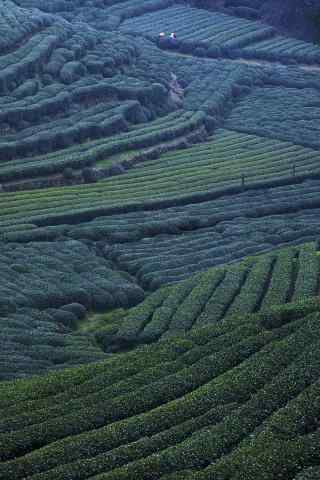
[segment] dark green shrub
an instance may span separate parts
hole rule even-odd
[[[75,314],[70,311],[64,309],[60,309],[49,308],[47,311],[53,319],[56,322],[61,323],[65,326],[69,328],[73,328],[75,327],[77,322],[77,318]]]
[[[106,291],[102,291],[98,292],[93,293],[93,309],[98,312],[101,312],[115,307],[116,302],[112,295]]]
[[[27,96],[32,96],[36,94],[39,88],[39,83],[35,80],[27,80],[27,81],[17,88],[13,93],[16,98],[23,98]]]
[[[213,133],[214,129],[216,128],[217,122],[216,118],[215,118],[211,115],[206,115],[205,118],[205,125],[206,129],[209,134]]]
[[[46,74],[50,76],[48,77],[56,77],[59,73],[63,66],[63,61],[56,61],[52,60],[46,65],[45,70]]]
[[[109,325],[95,333],[95,337],[99,345],[101,345],[101,348],[106,351],[110,349],[114,349],[114,346],[112,346],[114,338],[118,330],[118,326],[114,325]]]
[[[97,169],[89,167],[85,167],[82,171],[82,175],[85,182],[88,183],[94,183],[98,181],[99,177],[97,170]]]
[[[25,273],[29,273],[30,271],[30,266],[24,263],[15,263],[17,264],[12,264],[11,267],[14,270],[18,273],[24,274]]]
[[[86,62],[86,65],[89,73],[94,74],[104,73],[105,69],[103,61],[97,60],[91,60]],[[108,76],[107,74],[106,77]]]
[[[121,308],[119,307],[125,308],[129,306],[129,303],[128,298],[125,291],[123,289],[119,288],[115,291],[114,295],[114,299],[116,308]]]
[[[67,84],[70,84],[74,82],[80,78],[84,75],[86,70],[84,65],[78,61],[67,62],[61,69],[60,72],[60,77],[63,82]]]
[[[69,167],[63,170],[63,177],[67,180],[72,180],[74,178],[75,174],[75,173],[72,168]]]
[[[87,310],[82,304],[78,303],[70,303],[72,304],[68,304],[61,307],[60,310],[65,310],[74,314],[78,319],[82,319],[86,316],[87,312]]]

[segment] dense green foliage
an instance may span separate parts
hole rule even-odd
[[[1,420],[1,449],[0,478],[83,479],[97,475],[101,478],[155,479],[171,473],[171,478],[211,478],[217,474],[222,478],[237,478],[237,470],[253,479],[258,471],[264,471],[264,479],[271,479],[280,472],[283,478],[319,461],[317,442],[317,427],[312,420],[318,415],[319,377],[319,302],[306,301],[301,305],[291,306],[289,310],[283,310],[282,321],[275,327],[263,326],[263,314],[243,315],[204,329],[195,330],[186,337],[163,341],[96,365],[32,380],[5,384],[0,387],[0,406],[6,411]],[[189,469],[188,477],[178,473]],[[283,455],[277,455],[280,447]]]

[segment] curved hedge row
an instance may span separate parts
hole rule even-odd
[[[312,226],[306,227],[306,222],[310,222],[310,212],[298,212],[297,219],[293,221],[290,214],[279,215],[275,210],[274,215],[265,215],[258,219],[247,219],[243,220],[238,216],[231,222],[219,222],[216,226],[203,230],[198,228],[191,232],[185,232],[186,228],[194,229],[192,222],[185,219],[179,223],[152,224],[143,231],[149,231],[152,238],[142,239],[139,233],[130,232],[130,238],[125,230],[121,236],[121,231],[116,234],[119,243],[106,247],[105,251],[106,257],[116,261],[120,268],[128,270],[131,274],[136,276],[141,284],[146,288],[153,290],[163,285],[181,280],[193,273],[205,270],[210,267],[237,261],[247,256],[263,252],[271,251],[277,246],[300,243],[307,240],[315,240],[319,234],[318,210],[313,212]],[[82,229],[83,236],[105,238],[112,241],[113,234],[109,234],[110,228],[97,225],[95,228]],[[81,229],[74,230],[76,238],[81,238]],[[267,235],[266,230],[275,230],[275,235]],[[37,231],[29,233],[29,239],[36,235]],[[15,237],[20,237],[18,232]],[[166,234],[161,236],[162,232]]]
[[[102,132],[104,136],[102,140],[86,142],[80,146],[74,146],[49,154],[31,158],[23,158],[2,163],[0,170],[0,180],[4,182],[60,172],[67,168],[82,168],[96,165],[105,169],[110,169],[110,173],[114,174],[112,168],[120,164],[125,168],[158,155],[163,151],[178,149],[180,144],[186,146],[207,137],[206,122],[206,116],[202,114],[194,114],[190,112],[183,112],[173,113],[149,123],[130,127],[123,118],[116,114],[118,110],[129,122],[140,120],[143,113],[140,103],[134,100],[123,102],[117,107],[112,107],[110,103],[106,105],[106,114],[102,110],[102,115],[107,115],[107,119],[101,124],[98,116],[89,119],[96,124],[94,128],[87,118],[88,129],[84,130],[85,124],[80,115],[80,125],[64,130],[64,137],[65,143],[74,142],[77,136],[83,137],[85,130],[97,134]],[[58,138],[62,141],[56,132],[51,132],[52,142],[46,144],[46,148],[54,147]],[[41,134],[38,139],[34,138],[34,148],[38,149],[41,143],[42,149]],[[120,134],[121,129],[127,129],[126,133]],[[113,123],[117,128],[117,134],[115,134]],[[105,138],[108,133],[111,138]],[[60,128],[59,120],[56,125]],[[71,129],[75,134],[70,135]],[[71,124],[71,118],[67,121]]]
[[[56,47],[62,42],[67,40],[72,34],[72,27],[67,24],[56,22],[41,32],[34,34],[28,41],[13,52],[0,57],[1,72],[0,77],[0,91],[2,95],[13,90],[16,86],[21,84],[25,80],[34,76],[38,72],[42,72],[45,64]]]
[[[291,301],[302,301],[305,297],[318,295],[320,282],[320,258],[317,251],[317,247],[314,243],[304,245],[300,247],[291,247],[257,257],[250,257],[242,262],[234,265],[212,269],[207,272],[192,276],[186,280],[175,285],[164,287],[151,295],[146,302],[134,308],[130,312],[123,320],[120,327],[114,337],[115,342],[129,342],[154,341],[161,337],[172,336],[199,326],[220,322],[234,315],[263,311],[267,311],[273,306],[287,303]],[[151,263],[149,269],[156,269],[155,263]],[[193,255],[197,260],[197,256],[193,248]]]
[[[52,26],[34,36],[19,49],[1,58],[3,91],[9,89],[14,91],[2,99],[2,111],[1,118],[3,122],[2,149],[1,153],[6,158],[26,157],[39,152],[53,150],[46,130],[62,129],[67,131],[62,140],[60,133],[55,149],[82,141],[90,137],[94,138],[103,134],[103,124],[98,135],[93,132],[105,119],[94,120],[92,111],[99,110],[96,104],[110,102],[110,109],[114,100],[138,99],[145,108],[145,112],[140,111],[130,116],[133,121],[145,121],[150,107],[153,115],[167,110],[166,91],[162,85],[150,84],[126,75],[121,75],[106,81],[104,77],[112,76],[135,58],[137,54],[135,46],[129,44],[129,40],[120,35],[116,35],[117,45],[105,34],[100,38],[84,24],[73,24],[57,20]],[[83,58],[88,50],[100,58],[101,67],[99,72],[91,70],[89,58]],[[68,129],[80,121],[93,123],[90,128],[85,129],[78,127],[79,132]],[[36,58],[37,68],[33,68],[28,58]],[[41,53],[49,41],[50,45],[47,54]],[[21,82],[38,74],[38,79]]]
[[[129,101],[104,103],[86,110],[86,112],[77,113],[69,116],[65,119],[61,119],[39,126],[32,127],[9,137],[5,138],[3,142],[0,142],[0,154],[7,158],[25,157],[34,153],[46,152],[63,148],[75,143],[81,143],[90,138],[94,138],[106,136],[128,129],[127,121],[139,121],[141,105],[138,101],[128,100]]]
[[[281,322],[275,327],[263,326],[260,314],[234,317],[227,323],[196,330],[183,338],[178,337],[139,349],[99,364],[34,379],[2,384],[0,388],[0,404],[5,413],[0,422],[1,463],[0,477],[21,479],[27,476],[36,480],[102,478],[114,479],[181,478],[209,478],[217,474],[223,478],[235,478],[235,472],[242,473],[249,479],[263,470],[265,480],[271,480],[278,471],[298,475],[302,468],[319,462],[318,448],[314,448],[317,432],[314,423],[318,415],[319,329],[319,302],[308,301],[302,306],[291,305],[291,310],[283,310]],[[278,456],[279,444],[287,454]]]

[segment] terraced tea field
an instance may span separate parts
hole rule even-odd
[[[318,296],[320,283],[320,260],[316,244],[311,243],[295,247],[290,247],[256,257],[248,257],[243,261],[230,266],[210,269],[203,273],[192,276],[180,283],[157,290],[143,303],[132,309],[124,319],[113,341],[126,342],[153,341],[161,337],[175,336],[191,329],[215,323],[224,322],[233,316],[265,311],[274,306],[298,301],[305,297]]]
[[[1,419],[1,478],[81,478],[129,479],[168,478],[235,478],[239,468],[244,478],[253,479],[263,469],[265,479],[288,475],[292,478],[301,478],[301,470],[319,462],[318,431],[313,419],[318,417],[319,333],[318,302],[309,300],[298,307],[276,311],[266,317],[262,314],[239,316],[228,322],[193,331],[185,337],[167,340],[134,351],[118,358],[76,370],[52,374],[46,377],[15,383],[15,388],[9,383],[1,386],[1,407],[6,413]]]
[[[222,0],[206,6],[206,2],[173,0],[4,0],[0,9],[0,480],[316,480],[320,474],[319,412],[320,322],[320,151],[319,136],[320,46],[287,36],[267,21],[268,0]]]
[[[202,49],[200,54],[214,57],[224,55],[233,56],[243,56],[247,58],[253,58],[284,61],[295,60],[304,63],[314,63],[319,62],[319,49],[315,46],[296,40],[278,35],[272,27],[261,23],[219,13],[209,13],[204,10],[177,5],[169,7],[158,11],[146,14],[141,17],[127,19],[120,28],[121,31],[138,33],[154,39],[160,32],[177,32],[179,40],[179,46],[183,52],[190,52],[195,48]]]
[[[149,125],[137,126],[132,126],[128,132],[121,134],[114,135],[109,139],[87,142],[79,146],[77,145],[51,154],[36,156],[26,159],[13,160],[2,163],[0,177],[3,182],[13,181],[18,179],[31,178],[44,175],[62,172],[67,168],[79,168],[94,165],[101,158],[108,157],[103,161],[100,160],[100,164],[107,165],[112,165],[115,160],[111,157],[117,153],[134,150],[137,155],[136,150],[141,146],[145,147],[147,145],[153,146],[159,140],[169,141],[173,136],[171,132],[173,126],[176,128],[178,138],[180,129],[182,134],[193,128],[193,121],[199,121],[199,127],[201,124],[201,119],[196,118],[193,112],[179,112],[179,111],[162,118],[156,120]]]
[[[285,89],[282,87],[268,87],[264,88],[255,89],[244,101],[239,103],[232,113],[227,122],[227,126],[234,129],[247,132],[285,140],[291,140],[301,145],[319,148],[318,139],[318,123],[319,114],[318,89],[306,88],[302,90],[298,88]],[[268,105],[265,110],[260,107]],[[301,114],[297,116],[297,109]],[[244,117],[246,120],[241,122]],[[253,112],[256,112],[253,118]],[[283,96],[285,92],[285,99]]]
[[[211,196],[226,193],[233,188],[235,193],[260,184],[262,188],[283,183],[293,182],[296,175],[302,178],[319,178],[319,154],[317,150],[308,149],[292,144],[226,131],[218,131],[210,142],[176,152],[161,155],[159,159],[147,161],[122,175],[104,180],[93,185],[85,185],[17,193],[0,193],[0,198],[6,205],[1,212],[0,225],[5,225],[25,223],[40,225],[52,225],[68,222],[72,217],[77,221],[102,215],[109,211],[129,211],[137,208],[141,209],[148,208],[149,202],[159,207],[177,203],[179,200],[185,203],[189,199],[197,198],[205,200]]]

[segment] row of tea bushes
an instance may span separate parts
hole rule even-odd
[[[46,78],[47,84],[53,77],[65,84],[70,84],[77,80],[77,76],[92,75],[99,75],[103,77],[111,77],[119,72],[120,68],[124,68],[129,65],[135,60],[137,53],[135,46],[129,39],[118,33],[114,32],[111,37],[105,32],[99,34],[93,30],[88,29],[87,25],[83,22],[73,23],[75,35],[59,49],[55,50],[51,56],[49,61],[45,68]],[[82,71],[77,71],[75,60]]]
[[[135,50],[122,35],[116,34],[117,49],[105,33],[98,38],[97,34],[84,23],[69,23],[58,17],[34,12],[32,9],[21,19],[21,29],[28,32],[28,20],[30,16],[35,19],[39,17],[38,28],[28,34],[24,42],[18,42],[9,49],[6,54],[1,55],[1,94],[9,94],[14,96],[16,87],[22,85],[17,92],[18,96],[28,95],[29,89],[23,89],[23,82],[31,78],[37,77],[45,85],[54,81],[59,81],[66,84],[70,84],[87,73],[87,67],[90,74],[89,58],[84,57],[90,52],[96,53],[102,61],[101,73],[112,75],[117,65],[128,64],[136,54]],[[109,67],[105,72],[104,67]]]
[[[223,14],[218,12],[208,12],[204,10],[182,6],[172,6],[172,7],[153,13],[148,13],[143,16],[126,20],[119,29],[123,31],[140,33],[147,36],[156,36],[159,31],[169,32],[174,31],[178,33],[178,42],[185,43],[189,43],[199,47],[203,44],[205,46],[220,47],[227,46],[230,42],[230,48],[240,48],[259,39],[268,37],[274,34],[273,28],[264,25],[259,22],[253,22]]]
[[[42,162],[39,169],[39,163],[30,161],[27,165],[3,169],[3,174],[2,178],[9,181],[2,184],[2,190],[8,192],[44,188],[55,187],[63,185],[72,185],[82,183],[94,183],[104,178],[120,175],[133,166],[153,158],[157,158],[161,155],[167,152],[186,148],[191,145],[205,141],[208,136],[206,125],[201,125],[201,121],[198,127],[192,122],[188,124],[181,124],[176,126],[172,129],[165,128],[159,135],[153,135],[149,137],[145,137],[146,143],[152,144],[148,147],[140,148],[113,155],[99,162],[98,168],[94,168],[94,159],[85,155],[77,159],[74,158],[51,162]],[[95,152],[102,156],[103,148]],[[159,143],[160,137],[168,139]],[[53,173],[58,173],[58,175],[51,175]],[[191,131],[187,132],[189,126]],[[32,178],[28,176],[31,172]],[[113,125],[118,125],[115,121]],[[49,175],[44,177],[42,174]]]
[[[249,46],[245,46],[241,51],[242,55],[247,58],[258,58],[268,60],[276,60],[284,62],[292,60],[305,64],[313,64],[319,62],[320,56],[320,51],[318,46],[311,43],[278,35],[276,35],[271,38],[258,41]]]
[[[258,135],[290,141],[303,146],[319,149],[319,132],[318,125],[316,120],[319,114],[318,89],[309,87],[303,88],[287,88],[284,86],[264,86],[266,87],[256,88],[236,105],[226,123],[227,128]]]
[[[251,313],[259,311],[266,311],[275,305],[285,304],[293,300],[298,301],[305,297],[318,295],[320,283],[320,258],[317,252],[317,245],[313,243],[283,249],[256,257],[249,257],[242,262],[229,266],[215,268],[203,273],[195,275],[178,284],[164,287],[149,296],[145,302],[133,308],[123,321],[115,337],[116,342],[124,342],[154,341],[162,336],[166,337],[180,334],[188,330],[206,325],[223,321],[235,315]]]
[[[185,90],[185,99],[184,104],[186,108],[196,109],[196,105],[214,118],[216,124],[222,123],[235,104],[242,96],[246,96],[250,91],[251,87],[260,76],[245,65],[238,65],[229,70],[221,67],[218,61],[212,61],[212,71],[206,75],[199,75],[189,84]]]
[[[255,458],[259,458],[259,472],[263,468],[267,480],[272,479],[278,468],[293,475],[298,474],[302,468],[319,462],[318,448],[314,448],[315,436],[313,426],[318,414],[319,328],[319,302],[305,299],[305,302],[269,312],[269,321],[279,318],[278,326],[269,327],[261,314],[234,317],[227,322],[193,331],[183,338],[178,337],[138,349],[102,363],[32,379],[3,384],[0,390],[0,404],[4,414],[1,419],[1,452],[0,479],[11,477],[18,480],[27,477],[44,480],[57,479],[81,480],[89,477],[110,479],[185,478],[211,478],[211,472],[227,480],[233,472],[248,474],[256,469]],[[278,450],[283,441],[288,455],[278,457]],[[261,455],[267,447],[268,456]]]
[[[204,137],[208,135],[207,118],[204,113],[185,112],[181,110],[158,118],[151,122],[140,124],[128,124],[122,118],[122,124],[118,117],[113,118],[116,122],[118,130],[125,127],[127,132],[114,134],[102,139],[87,142],[44,155],[2,162],[0,169],[0,178],[2,182],[10,181],[28,177],[35,177],[64,171],[67,167],[77,169],[96,165],[103,168],[109,168],[111,173],[122,171],[116,166],[121,165],[126,168],[137,162],[148,160],[148,151],[151,158],[155,155],[159,156],[160,151],[170,150],[170,146],[178,148],[180,143],[187,146],[189,141],[193,143],[197,141],[197,133],[203,132]],[[128,111],[130,120],[139,119],[139,115],[144,113],[138,103],[131,101],[121,103],[121,109],[128,105],[132,105],[132,109]],[[108,132],[112,132],[112,121]],[[97,131],[102,128],[100,123],[97,127]],[[159,154],[155,152],[159,147]]]
[[[309,172],[318,173],[318,160],[319,154],[317,148],[306,148],[295,143],[282,141],[272,138],[230,130],[216,130],[215,135],[203,144],[194,146],[182,152],[171,152],[162,156],[158,160],[146,162],[143,167],[138,169],[138,174],[141,180],[145,171],[147,178],[152,175],[156,183],[170,174],[171,181],[179,175],[181,181],[196,169],[194,176],[195,183],[201,181],[202,174],[206,174],[208,188],[225,187],[241,183],[241,178],[244,174],[246,184],[274,178],[289,177],[293,174],[293,166],[295,166],[294,174],[299,175]],[[241,130],[245,130],[244,121],[238,128],[234,124],[233,118],[237,115],[237,106],[232,113],[231,118],[227,121],[229,126]],[[129,175],[133,177],[137,175],[133,170]]]
[[[59,45],[71,38],[73,34],[73,30],[71,25],[56,21],[42,30],[37,32],[29,38],[21,46],[17,45],[17,48],[13,51],[1,56],[0,59],[1,72],[0,77],[0,93],[4,94],[13,90],[27,79],[32,78],[39,72],[43,71],[44,66],[49,59],[51,54]]]
[[[153,290],[164,284],[171,283],[187,278],[190,274],[201,271],[213,266],[234,262],[249,255],[272,250],[277,246],[289,244],[296,244],[319,237],[320,226],[318,218],[319,208],[312,212],[304,211],[294,214],[282,214],[276,213],[255,218],[237,216],[232,220],[221,221],[215,226],[200,229],[189,223],[193,230],[189,232],[182,229],[188,225],[186,220],[180,223],[180,231],[177,225],[167,225],[167,229],[163,228],[163,234],[159,226],[155,225],[150,238],[134,238],[134,234],[128,235],[124,232],[121,241],[129,243],[120,243],[113,245],[107,245],[105,251],[106,257],[116,262],[119,267],[128,271],[137,278],[141,285],[145,288]],[[104,234],[107,241],[113,237],[97,225],[96,231],[102,239]],[[89,227],[86,232],[91,232]]]
[[[12,92],[12,96],[0,97],[1,112],[0,116],[1,122],[5,123],[12,128],[19,128],[19,122],[23,121],[31,123],[43,122],[45,117],[49,115],[52,117],[63,112],[68,110],[72,104],[79,103],[85,99],[95,96],[103,98],[107,95],[121,95],[123,88],[118,90],[113,81],[109,80],[101,83],[95,78],[88,77],[80,80],[69,86],[65,86],[59,83],[56,83],[39,88],[39,83],[28,83],[32,91],[26,96],[21,98],[17,98],[16,91]],[[136,86],[136,81],[133,85],[133,81],[127,78],[128,87]]]
[[[27,128],[16,134],[5,136],[0,143],[0,154],[5,158],[26,157],[36,153],[53,151],[67,147],[75,143],[80,143],[84,142],[90,138],[97,138],[111,135],[128,129],[128,122],[138,122],[141,118],[141,105],[138,101],[130,100],[121,102],[113,102],[103,103],[80,112],[68,115],[66,118],[62,118],[38,125]],[[28,164],[29,158],[24,162]],[[19,177],[14,174],[14,178]]]
[[[255,218],[275,214],[296,213],[303,208],[307,209],[311,207],[310,199],[315,198],[319,187],[319,180],[311,180],[293,185],[281,186],[259,191],[260,190],[245,191],[240,194],[232,196],[234,202],[230,202],[230,196],[222,196],[213,200],[191,203],[181,206],[175,206],[154,210],[147,210],[136,211],[120,214],[114,214],[97,216],[94,220],[71,226],[65,225],[51,227],[52,231],[57,227],[57,234],[64,234],[76,239],[106,240],[109,244],[118,243],[124,243],[141,240],[146,237],[153,237],[163,234],[176,234],[209,227],[217,226],[217,233],[222,233],[230,221],[229,235],[236,235],[237,231],[232,222],[239,218],[241,223],[247,218]],[[2,233],[8,233],[14,229],[17,233],[22,231],[35,230],[36,226],[27,226],[23,224],[5,228]],[[312,228],[318,208],[309,210],[309,223]],[[275,231],[268,238],[276,242],[277,236]],[[288,216],[288,225],[296,220],[292,217]],[[11,239],[6,235],[6,241]]]
[[[121,34],[115,33],[112,39],[105,33],[100,35],[86,24],[76,21],[71,23],[58,16],[39,14],[39,21],[43,18],[43,25],[29,35],[23,44],[16,43],[10,51],[1,56],[0,92],[4,94],[1,99],[1,124],[2,154],[6,159],[29,156],[33,154],[60,148],[127,128],[125,120],[134,121],[146,121],[148,116],[168,109],[161,88],[125,75],[106,81],[103,77],[111,77],[130,64],[137,57],[137,51],[134,45]],[[145,107],[145,113],[138,109],[134,114],[130,108],[123,118],[118,117],[124,112],[118,112],[110,124],[107,118],[93,118],[96,111],[102,108],[108,111],[108,106],[102,107],[109,100],[111,109],[115,100],[138,99]],[[25,19],[21,18],[21,28],[35,12],[26,10]],[[155,111],[150,114],[147,104]]]
[[[86,77],[68,87],[57,82],[39,89],[39,82],[33,81],[27,82],[16,90],[25,93],[26,97],[17,99],[14,91],[11,97],[2,97],[2,106],[1,119],[3,123],[2,148],[6,157],[24,156],[41,151],[40,147],[33,152],[31,144],[29,152],[29,144],[33,142],[29,139],[25,148],[23,144],[19,150],[19,142],[36,134],[40,135],[42,130],[61,128],[65,130],[68,126],[87,121],[93,123],[91,130],[98,129],[99,125],[90,116],[101,108],[107,109],[112,107],[114,101],[137,100],[143,105],[144,111],[137,112],[128,120],[135,121],[146,121],[152,116],[169,109],[167,98],[167,90],[161,85],[148,83],[126,75],[120,75],[108,80],[91,77]],[[74,133],[70,131],[68,136],[59,148],[65,144],[69,145],[77,141],[83,142],[83,138],[74,139]],[[98,136],[93,131],[86,134],[93,138]],[[50,144],[45,137],[45,145]]]
[[[85,239],[99,242],[104,246],[105,256],[138,278],[146,288],[154,289],[160,285],[183,279],[193,273],[215,265],[234,261],[265,250],[271,250],[280,245],[301,242],[316,239],[319,234],[319,207],[313,199],[318,195],[319,181],[292,186],[282,187],[259,191],[245,192],[232,198],[232,203],[228,196],[215,200],[159,210],[148,210],[97,217],[95,220],[74,225],[67,224],[38,227],[33,224],[15,224],[2,228],[2,239],[8,242],[53,241],[59,238]]]
[[[319,75],[317,69],[307,68],[309,67],[302,68],[298,65],[296,66],[292,65],[288,66],[279,65],[273,66],[264,66],[262,70],[263,73],[262,78],[265,85],[272,86],[303,89],[313,89],[320,90],[320,84]]]
[[[251,232],[251,227],[245,228],[246,218],[251,218],[252,225],[259,231],[266,233],[269,223],[267,221],[269,216],[270,224],[278,224],[278,228],[267,236],[268,241],[274,245],[299,238],[299,233],[290,237],[290,230],[301,230],[304,218],[308,218],[309,227],[305,229],[305,235],[311,235],[314,227],[313,237],[316,233],[317,220],[316,216],[319,205],[316,199],[319,181],[305,181],[301,185],[297,184],[280,187],[268,188],[267,198],[264,190],[249,190],[234,196],[235,203],[230,203],[230,197],[226,195],[213,200],[198,199],[193,203],[178,207],[163,205],[154,218],[155,209],[132,209],[125,208],[115,211],[103,209],[98,209],[84,212],[79,224],[75,226],[60,223],[63,218],[52,218],[48,221],[41,222],[42,228],[32,223],[25,224],[17,218],[10,221],[3,220],[1,230],[1,240],[23,242],[35,240],[52,240],[64,236],[78,239],[105,240],[110,243],[134,242],[146,237],[155,237],[161,234],[179,234],[201,229],[206,236],[205,229],[217,226],[216,233],[218,238],[225,232],[232,237]],[[65,222],[71,222],[75,215],[70,217],[65,216]],[[267,222],[265,229],[263,229],[263,221]],[[284,215],[277,219],[274,215]],[[179,235],[174,242],[179,243]],[[95,221],[88,221],[93,217]]]

